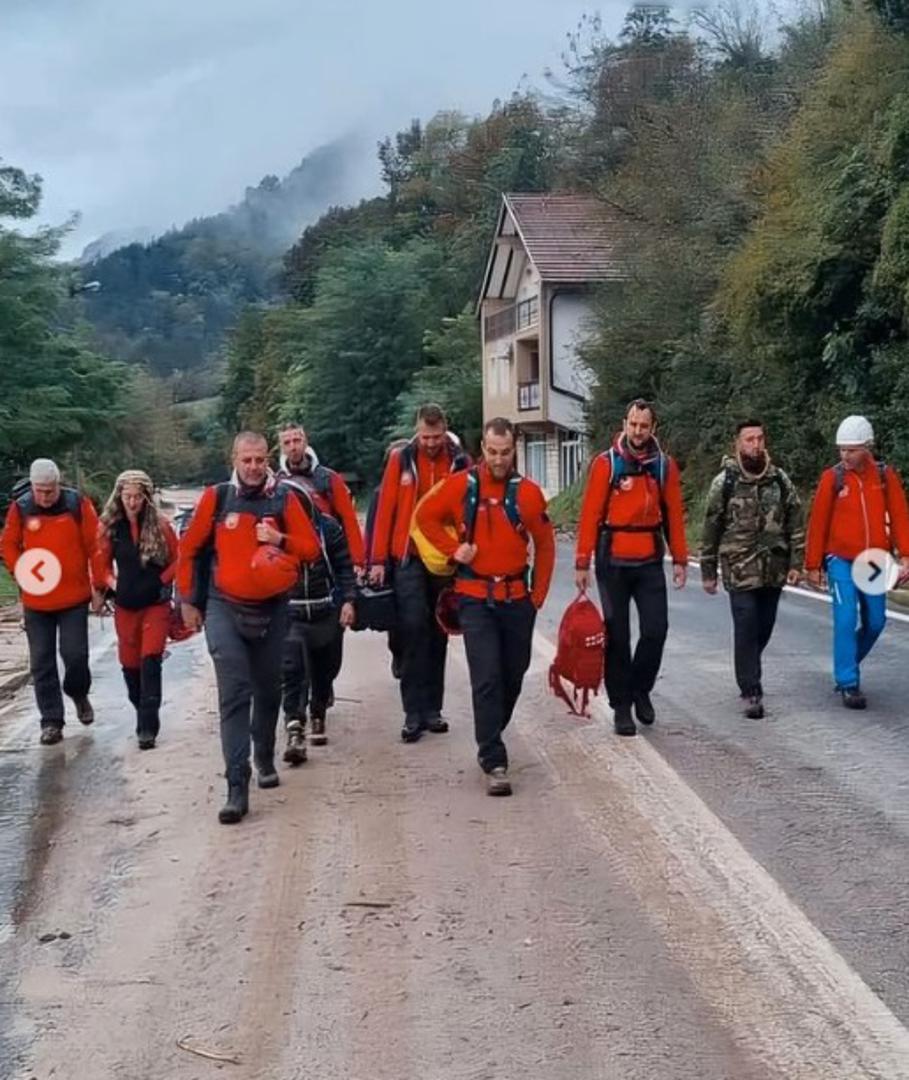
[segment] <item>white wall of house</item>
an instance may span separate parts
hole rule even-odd
[[[589,296],[579,293],[561,292],[554,295],[548,307],[550,326],[552,377],[549,395],[548,418],[563,427],[579,431],[584,429],[583,403],[560,389],[588,398],[590,394],[592,375],[578,358],[578,345],[591,330],[592,305]]]

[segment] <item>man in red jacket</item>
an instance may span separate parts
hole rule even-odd
[[[237,823],[248,811],[250,739],[261,789],[279,785],[274,759],[277,720],[281,701],[282,656],[286,629],[289,591],[298,581],[300,560],[311,562],[321,556],[320,540],[296,493],[269,474],[267,440],[261,435],[245,431],[235,438],[233,455],[234,475],[229,483],[206,488],[198,502],[191,521],[180,542],[177,577],[184,621],[189,628],[200,628],[204,619],[206,638],[217,678],[222,746],[228,790],[227,802],[218,815],[223,824]]]
[[[88,726],[95,718],[88,696],[91,684],[88,639],[88,611],[92,593],[90,565],[98,529],[98,517],[90,500],[72,489],[62,487],[58,466],[50,459],[36,459],[30,466],[30,490],[10,504],[0,544],[4,562],[12,575],[22,558],[21,571],[32,558],[38,560],[33,573],[27,570],[19,575],[32,678],[41,722],[40,743],[50,746],[62,740],[64,723],[63,692],[74,700],[78,720]],[[64,671],[62,694],[57,667],[57,634]],[[53,588],[45,589],[59,569],[59,580]]]
[[[592,460],[582,503],[576,547],[576,585],[584,592],[590,585],[590,560],[596,548],[596,574],[607,628],[606,655],[606,685],[616,732],[626,737],[637,734],[631,706],[641,724],[652,724],[656,718],[650,695],[659,671],[668,627],[668,605],[663,563],[665,534],[672,557],[674,586],[681,589],[686,583],[688,554],[680,476],[676,462],[661,450],[655,436],[657,421],[653,405],[638,398],[627,409],[622,432],[612,447]],[[641,634],[632,659],[630,621],[630,600],[636,603]]]
[[[840,424],[836,438],[841,462],[822,473],[814,498],[807,533],[805,564],[810,582],[820,586],[822,568],[826,569],[833,602],[834,632],[834,679],[846,708],[865,709],[867,702],[860,686],[860,665],[883,630],[886,620],[886,592],[868,593],[852,575],[854,560],[863,552],[874,548],[899,555],[901,576],[909,576],[909,511],[903,486],[895,469],[875,461],[872,451],[874,436],[872,425],[864,416],[849,416]],[[855,627],[859,612],[860,628]]]
[[[511,786],[507,775],[508,757],[501,735],[511,719],[531,657],[535,615],[545,600],[551,580],[555,556],[554,531],[546,513],[546,500],[538,485],[514,472],[515,446],[514,427],[508,419],[496,418],[484,424],[483,463],[477,468],[451,476],[419,505],[415,521],[428,541],[457,565],[454,585],[470,673],[479,764],[488,777],[487,788],[489,795],[511,795]],[[533,571],[531,576],[528,564],[529,541],[533,546]],[[455,526],[456,540],[445,526]]]
[[[389,562],[396,599],[400,656],[400,687],[404,716],[401,738],[406,742],[416,742],[426,730],[443,734],[449,726],[442,716],[447,639],[436,623],[434,613],[437,597],[449,580],[429,573],[416,554],[409,533],[415,505],[434,485],[456,471],[466,468],[470,461],[447,430],[447,420],[440,406],[427,403],[418,411],[416,435],[406,446],[390,454],[380,488],[372,533],[370,579],[373,584],[383,584]]]

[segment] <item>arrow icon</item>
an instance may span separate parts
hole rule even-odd
[[[15,565],[14,574],[17,584],[23,592],[32,596],[44,596],[52,592],[59,585],[62,575],[62,568],[59,558],[50,550],[43,548],[31,548],[22,553]]]
[[[853,582],[860,591],[868,595],[878,596],[883,595],[895,586],[899,573],[899,567],[891,554],[884,549],[876,548],[868,548],[858,554],[852,563],[851,574]]]

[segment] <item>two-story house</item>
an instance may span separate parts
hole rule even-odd
[[[617,251],[623,226],[618,216],[593,197],[584,194],[503,194],[502,205],[477,307],[482,329],[484,419],[501,415],[516,423],[519,470],[539,483],[549,496],[558,493],[580,476],[586,450],[584,404],[590,393],[592,376],[579,359],[578,348],[589,328],[593,284],[621,280]]]

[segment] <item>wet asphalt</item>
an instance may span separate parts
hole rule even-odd
[[[732,676],[730,615],[726,597],[706,597],[694,569],[687,589],[671,593],[670,632],[663,669],[654,697],[659,721],[644,735],[903,1023],[909,1023],[909,936],[906,932],[905,906],[909,865],[909,624],[892,620],[864,668],[863,681],[870,705],[866,712],[847,712],[833,693],[830,668],[831,614],[828,603],[788,592],[783,596],[775,635],[765,657],[766,720],[745,720]],[[0,1076],[7,1074],[22,1050],[16,1035],[16,957],[18,929],[42,895],[44,870],[56,840],[68,829],[69,809],[101,789],[110,794],[121,783],[125,755],[135,753],[132,712],[126,700],[108,626],[93,632],[96,724],[85,730],[70,716],[63,744],[49,749],[37,745],[38,723],[29,688],[0,706]],[[536,628],[554,642],[561,613],[573,594],[570,548],[562,543],[556,582]],[[165,664],[165,699],[177,703],[193,668],[190,650],[176,648]],[[108,902],[118,886],[115,880],[99,883],[98,903]]]
[[[91,694],[97,718],[94,724],[86,728],[76,720],[72,704],[68,699],[64,741],[50,748],[38,745],[39,722],[30,687],[23,688],[12,700],[0,703],[0,1078],[10,1075],[24,1048],[16,1030],[18,950],[23,943],[19,929],[34,911],[45,888],[44,871],[56,843],[67,834],[70,820],[82,802],[102,797],[117,803],[117,789],[124,786],[123,765],[127,754],[135,753],[134,712],[126,698],[113,641],[112,619],[90,621],[93,683]],[[165,660],[165,707],[179,698],[180,687],[190,676],[192,661],[190,651],[175,647]],[[116,856],[108,873],[97,878],[92,903],[102,907],[114,901],[119,887]],[[70,955],[77,963],[80,949],[91,945],[76,941],[67,943]],[[47,927],[47,934],[68,933],[65,928]]]
[[[833,691],[831,608],[819,598],[787,590],[781,601],[775,632],[764,658],[765,720],[745,720],[732,671],[731,618],[727,596],[708,597],[701,588],[698,570],[692,566],[685,590],[670,590],[670,629],[662,671],[653,697],[659,719],[652,730],[638,732],[653,745],[903,1023],[909,1023],[909,941],[905,902],[909,889],[909,623],[892,618],[861,671],[870,707],[864,712],[847,711]],[[537,628],[554,641],[561,612],[574,594],[569,545],[562,543],[559,552],[559,573]]]

